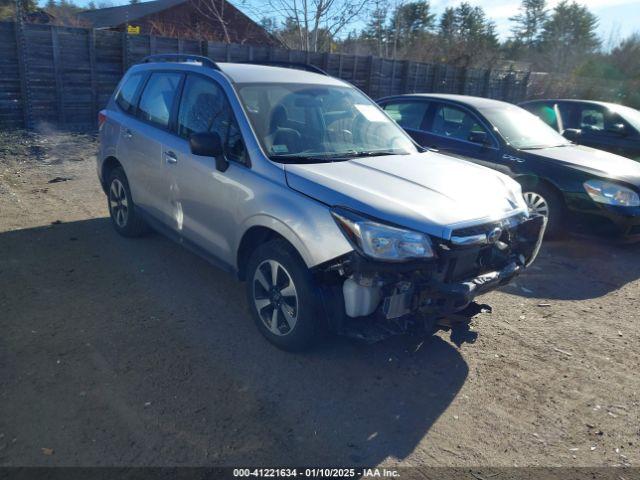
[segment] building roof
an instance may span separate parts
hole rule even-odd
[[[188,0],[153,0],[155,1],[144,2],[100,9],[86,11],[78,14],[78,19],[91,24],[93,28],[108,28],[117,26],[167,9],[186,2]]]

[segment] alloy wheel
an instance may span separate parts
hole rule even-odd
[[[109,205],[113,219],[114,219],[118,227],[125,228],[127,223],[129,211],[127,198],[125,188],[123,184],[119,179],[115,178],[111,183],[111,186],[109,192]]]
[[[523,195],[524,198],[530,213],[536,213],[548,217],[549,215],[549,207],[548,203],[544,197],[538,193],[534,192],[525,192]]]
[[[261,320],[270,332],[279,336],[288,335],[295,327],[298,316],[298,295],[292,277],[282,264],[274,260],[265,260],[256,268],[253,279],[253,298],[256,309]]]

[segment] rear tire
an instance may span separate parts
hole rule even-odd
[[[120,235],[127,237],[137,237],[149,232],[148,226],[136,211],[134,203],[132,199],[130,189],[126,175],[120,166],[110,172],[107,184],[107,196],[108,206],[113,226]]]
[[[539,184],[534,187],[527,186],[523,187],[523,196],[530,212],[538,213],[547,217],[547,225],[545,237],[549,238],[559,238],[563,236],[564,232],[564,221],[565,213],[564,204],[559,194],[554,190],[543,184]]]
[[[259,246],[251,255],[247,265],[246,278],[246,290],[249,307],[259,330],[266,339],[279,348],[288,351],[299,351],[307,349],[320,341],[326,332],[326,319],[319,298],[318,288],[308,268],[293,247],[283,240],[276,239]]]

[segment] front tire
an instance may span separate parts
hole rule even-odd
[[[557,238],[561,237],[563,233],[564,211],[564,205],[560,196],[558,193],[545,185],[540,184],[533,187],[523,187],[523,196],[530,212],[539,214],[545,216],[547,220],[546,236],[550,238]]]
[[[148,227],[144,221],[135,210],[135,206],[131,196],[130,189],[127,178],[122,168],[118,167],[111,171],[108,180],[107,187],[108,206],[113,226],[120,235],[127,237],[138,237],[148,232]]]
[[[322,306],[318,300],[319,296],[317,286],[309,270],[297,253],[286,241],[278,239],[270,241],[258,247],[252,254],[247,265],[246,278],[246,290],[249,306],[257,326],[264,337],[279,348],[289,351],[301,351],[309,348],[318,342],[324,335],[326,327]]]

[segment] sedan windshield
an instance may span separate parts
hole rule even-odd
[[[541,120],[536,116],[519,107],[513,106],[499,107],[482,109],[481,112],[492,125],[497,132],[504,138],[504,140],[517,149],[536,149],[563,146],[571,144],[565,138]]]
[[[406,133],[387,117],[372,101],[355,89],[346,87],[317,85],[264,83],[246,85],[239,88],[239,95],[252,126],[264,150],[272,160],[282,162],[306,162],[337,161],[357,157],[414,153],[418,151]]]

